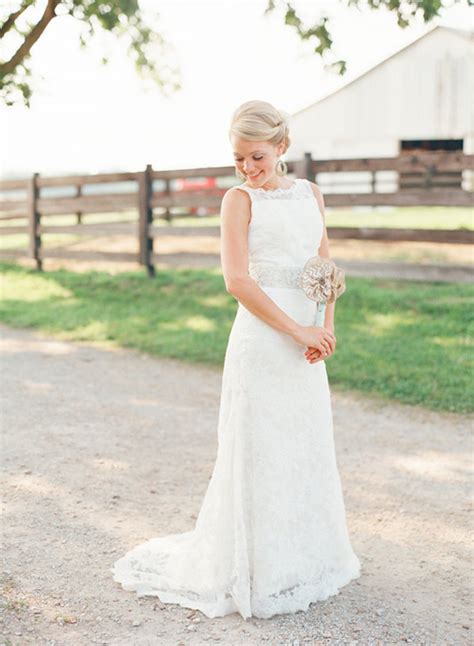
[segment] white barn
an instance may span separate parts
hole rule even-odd
[[[291,145],[289,153],[291,159],[299,159],[308,151],[314,159],[327,159],[373,157],[395,157],[406,152],[418,150],[462,150],[466,153],[474,154],[474,33],[442,26],[438,26],[333,93],[292,115],[290,119]]]

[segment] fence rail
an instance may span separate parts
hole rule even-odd
[[[237,183],[234,166],[167,170],[154,170],[149,164],[144,171],[60,177],[42,177],[36,173],[28,179],[0,181],[0,230],[3,235],[28,234],[28,248],[0,250],[0,258],[16,258],[27,256],[34,259],[38,270],[42,270],[42,259],[63,257],[80,259],[134,261],[145,266],[149,275],[154,275],[153,240],[166,232],[173,231],[173,235],[186,236],[198,235],[219,236],[219,227],[158,227],[154,222],[161,217],[171,222],[175,216],[191,216],[199,209],[205,209],[207,213],[217,213],[223,196],[228,188]],[[303,159],[287,162],[289,174],[318,182],[323,190],[326,206],[336,207],[389,205],[394,206],[438,205],[443,206],[473,206],[474,156],[458,152],[432,152],[416,154],[405,154],[395,158],[315,160],[307,153]],[[328,227],[329,237],[371,240],[390,240],[474,243],[474,232],[466,230],[393,229],[387,228]],[[42,248],[42,236],[46,234],[70,234],[82,236],[134,235],[138,240],[138,253]],[[84,222],[83,215],[136,211],[137,219],[130,222],[115,221],[98,223]],[[215,185],[207,188],[185,190],[176,186],[176,182],[195,180],[199,178],[213,178]],[[392,190],[380,191],[380,173],[392,174]],[[69,225],[53,223],[51,216],[76,215],[76,223]],[[342,177],[342,183],[335,182]]]

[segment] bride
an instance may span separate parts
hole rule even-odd
[[[336,351],[335,302],[322,305],[310,299],[299,285],[303,269],[310,256],[329,256],[323,197],[317,185],[305,179],[289,180],[282,157],[290,145],[287,117],[265,101],[249,101],[238,108],[232,116],[229,135],[237,172],[243,183],[225,192],[221,210],[221,260],[225,287],[238,303],[225,354],[217,430],[218,448],[213,472],[194,528],[184,533],[155,537],[129,551],[111,567],[115,581],[139,596],[158,596],[162,601],[200,610],[210,618],[237,612],[245,619],[253,616],[263,618],[308,609],[311,603],[324,600],[361,575],[361,564],[350,543],[340,478],[335,453],[331,399],[325,363]]]

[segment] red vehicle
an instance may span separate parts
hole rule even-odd
[[[187,178],[179,179],[175,180],[176,184],[175,189],[177,191],[193,191],[209,189],[218,188],[215,176],[206,178]]]
[[[215,189],[219,188],[215,177],[208,177],[206,178],[188,178],[176,179],[174,190],[177,191],[194,191]],[[193,215],[202,216],[206,215],[212,211],[204,207],[191,207],[190,211]]]

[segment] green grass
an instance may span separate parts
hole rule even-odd
[[[136,223],[137,219],[137,213],[133,211],[128,212],[107,213],[93,214],[88,214],[83,217],[83,222],[89,224],[122,223],[131,222]],[[47,233],[42,236],[42,246],[46,249],[89,239],[95,239],[94,234],[88,237],[75,235],[74,233],[68,234]],[[28,243],[28,237],[27,233],[19,233],[0,237],[0,250],[27,247]],[[77,217],[73,214],[67,215],[47,216],[42,219],[43,224],[50,226],[64,226],[77,224]],[[26,226],[27,222],[26,217],[22,219],[6,220],[1,223],[2,230],[6,230],[9,227]]]
[[[474,209],[459,207],[377,207],[373,209],[327,208],[326,221],[329,227],[351,227],[402,228],[459,229],[474,230]],[[136,222],[137,214],[133,210],[121,213],[87,214],[83,219],[83,223]],[[177,217],[173,219],[173,227],[189,226],[201,227],[208,226],[220,226],[220,216],[188,217]],[[69,234],[57,234],[51,233],[43,235],[43,246],[46,248],[88,239],[86,237]],[[0,237],[0,249],[8,249],[26,247],[28,243],[28,235],[21,234]],[[46,225],[74,225],[77,221],[76,215],[49,216],[42,219]],[[2,223],[2,227],[26,225],[26,220],[11,220]],[[156,226],[169,227],[168,222],[161,218],[155,218]]]
[[[326,207],[326,222],[328,226],[337,227],[411,228],[418,229],[459,229],[474,230],[474,212],[473,208],[455,207],[377,207],[373,209],[360,207],[356,209],[348,208],[332,208]],[[174,226],[219,226],[219,216],[207,216],[196,218],[176,218],[172,221]],[[167,225],[162,220],[160,224]]]
[[[225,291],[221,269],[186,269],[158,270],[156,279],[148,279],[143,271],[114,274],[97,271],[79,273],[63,270],[40,273],[9,263],[0,263],[2,275],[1,319],[12,327],[37,328],[65,339],[78,340],[137,348],[155,355],[175,358],[190,362],[222,366],[228,336],[238,303]],[[337,350],[327,363],[330,382],[336,387],[352,389],[412,404],[421,404],[431,409],[464,412],[473,412],[473,355],[472,346],[474,285],[351,278],[347,279],[347,290],[338,302],[336,313]]]
[[[421,207],[377,207],[373,209],[356,210],[337,208],[327,210],[327,226],[390,228],[427,229],[459,229],[474,230],[474,212],[473,208],[451,207]]]

